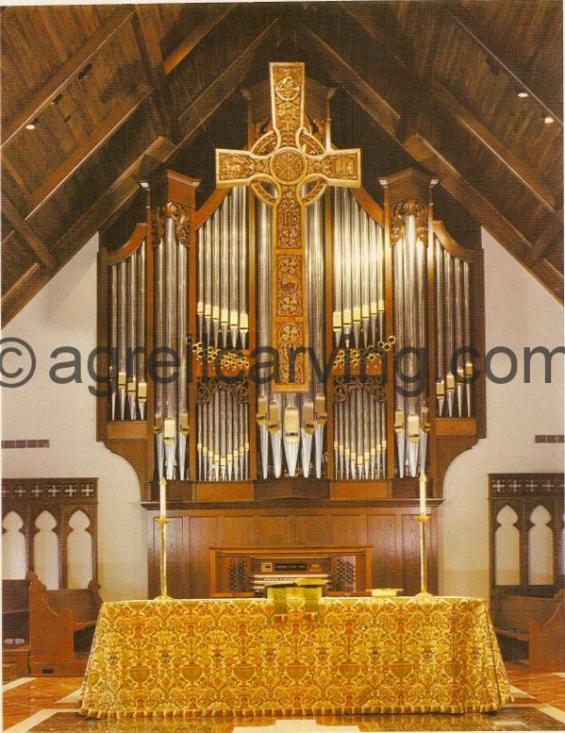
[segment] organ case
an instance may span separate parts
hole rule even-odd
[[[441,499],[442,479],[450,462],[485,434],[484,377],[479,368],[484,351],[482,258],[475,229],[463,247],[434,217],[433,192],[438,182],[420,170],[408,169],[379,180],[384,190],[384,207],[364,190],[305,181],[300,194],[304,203],[301,267],[277,268],[273,206],[268,201],[277,184],[264,180],[261,196],[254,185],[220,185],[200,207],[195,204],[199,180],[164,169],[145,182],[146,218],[121,247],[102,231],[99,265],[99,373],[108,379],[113,392],[98,397],[98,438],[133,464],[140,480],[143,500],[149,508],[157,498],[157,479],[168,478],[170,502],[180,511],[187,501],[213,505],[309,499],[327,507],[345,502],[416,502],[418,473],[427,471],[432,498]],[[309,365],[300,384],[276,381],[276,360],[269,351],[273,325],[275,292],[287,294],[285,322],[292,324],[295,295],[303,292]],[[302,145],[312,153],[332,150],[329,107],[332,91],[306,78]],[[267,153],[274,133],[269,108],[270,85],[265,83],[245,92],[249,102],[248,149],[264,138]],[[257,379],[274,371],[272,381]]]

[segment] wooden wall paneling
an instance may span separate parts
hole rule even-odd
[[[253,512],[234,514],[228,513],[222,513],[219,518],[218,541],[218,546],[255,546],[259,544],[257,528]]]
[[[397,520],[394,512],[389,512],[385,509],[382,513],[370,514],[367,519],[367,544],[372,545],[372,576],[373,587],[402,587],[402,568],[401,545],[398,541],[396,527]]]
[[[190,580],[184,597],[204,598],[209,596],[210,590],[210,553],[209,548],[218,545],[218,534],[219,516],[190,516],[189,520],[190,530],[190,551],[185,559],[189,566],[189,576]]]
[[[332,514],[328,519],[330,524],[331,542],[332,545],[367,545],[367,517],[365,512],[361,513],[347,513]]]
[[[294,544],[297,546],[324,546],[330,543],[330,529],[325,515],[316,513],[300,514],[297,513],[294,518],[294,531],[295,529]]]
[[[405,594],[419,592],[419,551],[418,524],[414,516],[418,513],[418,506],[368,506],[346,510],[326,506],[315,511],[301,506],[290,506],[283,513],[277,508],[242,509],[218,505],[214,508],[176,509],[171,515],[177,523],[168,536],[168,543],[176,543],[182,546],[168,549],[170,593],[178,597],[208,597],[210,586],[210,547],[327,547],[372,545],[373,586],[402,587]],[[150,555],[149,579],[150,595],[158,595],[159,574],[158,570],[159,556],[158,528],[154,521],[158,511],[150,510],[148,547]],[[435,592],[437,587],[437,518],[434,510],[428,529],[431,533],[428,544],[428,567],[430,588]],[[177,524],[180,517],[184,523]]]
[[[256,518],[258,545],[263,546],[289,546],[294,544],[294,534],[291,524],[291,515],[287,514],[279,514],[275,515],[269,514],[260,514]]]
[[[403,552],[402,571],[402,585],[405,594],[412,595],[420,591],[419,540],[419,526],[414,516],[410,514],[399,514],[398,519],[402,541]]]

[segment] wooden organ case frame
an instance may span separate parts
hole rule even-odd
[[[170,590],[177,597],[209,595],[209,547],[219,546],[373,545],[373,585],[389,585],[414,593],[418,589],[417,526],[418,474],[427,471],[431,511],[431,587],[437,589],[437,506],[441,503],[443,478],[451,461],[485,435],[485,376],[478,370],[484,353],[483,264],[475,227],[465,248],[433,216],[432,193],[437,182],[418,170],[409,169],[380,180],[385,192],[383,208],[362,188],[342,188],[310,182],[301,190],[308,203],[304,208],[302,270],[279,274],[273,266],[273,210],[252,186],[219,186],[199,209],[195,206],[198,180],[164,169],[145,182],[146,217],[122,246],[101,232],[98,311],[99,375],[106,375],[112,388],[98,397],[98,439],[133,465],[141,484],[141,500],[148,513],[150,594],[158,588],[157,506],[159,477],[168,478]],[[325,374],[309,365],[306,384],[296,390],[270,388],[255,378],[263,365],[256,348],[270,343],[273,281],[278,276],[277,287],[286,293],[307,292],[308,311],[302,314],[311,348]],[[329,105],[334,90],[303,76],[304,146],[315,152],[332,151]],[[268,155],[273,84],[267,81],[243,92],[248,102],[248,150],[257,150],[257,141],[268,138],[261,154]],[[398,395],[415,383],[415,358],[421,362],[417,397]],[[164,361],[171,383],[155,379],[156,363]],[[128,346],[145,348],[130,361],[123,355]],[[217,379],[216,365],[229,380]],[[447,351],[460,351],[452,360]]]

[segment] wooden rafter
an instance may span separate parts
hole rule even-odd
[[[109,218],[113,216],[135,196],[139,189],[137,180],[143,165],[143,174],[147,175],[158,166],[166,163],[188,143],[206,121],[233,93],[234,88],[241,82],[259,48],[271,37],[277,26],[275,19],[265,27],[243,53],[233,60],[191,104],[180,117],[184,131],[181,139],[175,144],[162,136],[154,140],[142,154],[126,168],[98,199],[55,244],[54,249],[58,255],[58,268],[62,267],[100,228]],[[47,272],[43,271],[31,273],[27,279],[21,279],[19,286],[10,288],[10,300],[2,299],[3,318],[5,323],[15,316],[27,301],[19,295],[23,287],[33,297],[49,280],[56,271]]]
[[[2,197],[2,211],[14,228],[20,235],[44,267],[50,270],[54,269],[56,265],[55,261],[51,254],[45,245],[36,234],[32,227],[21,215],[5,194]]]
[[[179,45],[164,61],[164,68],[166,73],[170,74],[215,27],[236,7],[236,3],[227,3],[222,5],[211,13],[209,17],[190,31],[183,41]]]
[[[549,223],[533,245],[527,256],[526,261],[528,265],[532,265],[542,258],[545,253],[552,243],[556,241],[558,237],[563,238],[563,222],[554,218]]]
[[[544,100],[543,94],[527,69],[521,65],[516,57],[507,47],[507,42],[501,37],[495,38],[485,26],[480,22],[477,17],[460,3],[444,2],[442,6],[443,13],[451,19],[502,69],[510,76],[519,88],[523,88],[529,95],[539,103],[546,113],[554,117],[559,124],[563,125],[562,111],[559,107]]]
[[[418,75],[417,82],[420,93],[425,97],[432,99],[440,106],[443,115],[447,115],[461,127],[470,133],[506,167],[550,213],[556,214],[555,203],[556,197],[550,189],[536,174],[532,166],[522,160],[509,145],[502,141],[490,130],[443,84],[435,79],[427,80]],[[379,46],[379,53],[388,55],[407,77],[416,78],[417,72],[410,64],[406,44],[400,43],[396,37],[396,32],[392,32],[380,21],[378,28],[364,5],[352,7],[349,2],[339,3],[343,11],[356,22],[358,28]],[[396,39],[393,43],[389,42],[391,38]]]
[[[164,125],[164,131],[172,140],[177,140],[179,136],[178,122],[174,112],[175,106],[167,78],[157,30],[155,14],[157,10],[155,5],[136,5],[136,14],[133,21],[133,25],[139,52],[145,68],[148,79],[155,91],[157,109]]]
[[[104,120],[100,126],[78,147],[52,172],[44,183],[33,192],[30,203],[30,209],[27,214],[26,218],[31,218],[81,166],[121,128],[147,98],[151,91],[147,85],[143,85],[133,97],[115,109],[108,118]]]
[[[527,238],[501,214],[499,210],[462,175],[445,154],[441,140],[431,126],[423,133],[412,133],[399,140],[397,133],[398,125],[391,114],[383,114],[383,110],[389,110],[391,105],[388,100],[362,77],[349,60],[345,58],[331,44],[308,25],[302,24],[301,33],[306,48],[315,49],[317,54],[324,58],[335,79],[341,83],[348,94],[360,106],[419,163],[432,173],[440,178],[442,186],[514,256],[523,264],[532,245]],[[560,301],[563,297],[563,275],[555,271],[543,270],[546,279],[542,279],[539,271],[532,270],[540,282]],[[400,112],[395,116],[400,120]]]
[[[76,76],[81,70],[116,34],[132,18],[134,11],[130,6],[118,6],[112,14],[96,31],[31,98],[20,113],[13,120],[6,122],[2,125],[0,150],[10,142],[27,124],[37,118],[46,108],[65,88]]]

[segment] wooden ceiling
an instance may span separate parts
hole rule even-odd
[[[364,158],[364,184],[379,201],[383,196],[376,178],[413,163],[441,178],[440,215],[464,211],[483,226],[557,298],[563,300],[562,8],[560,0],[419,0],[378,2],[193,4],[8,7],[1,12],[2,129],[0,143],[2,167],[2,305],[4,322],[9,321],[94,233],[103,227],[118,237],[143,208],[138,180],[163,164],[202,179],[200,200],[214,188],[214,147],[242,147],[246,141],[246,106],[240,90],[267,77],[269,60],[305,60],[308,75],[338,89],[332,101],[333,139],[339,147],[361,146]]]

